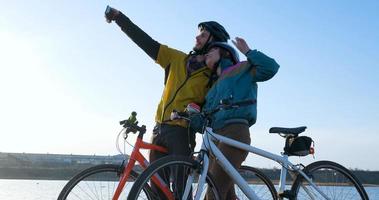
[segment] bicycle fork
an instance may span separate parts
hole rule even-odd
[[[201,174],[198,181],[198,185],[195,197],[195,200],[199,200],[201,198],[201,194],[203,194],[204,186],[206,181],[206,177],[208,172],[209,164],[209,158],[206,154],[204,150],[201,154],[200,160],[201,158],[203,163],[204,164],[198,166],[201,167]]]

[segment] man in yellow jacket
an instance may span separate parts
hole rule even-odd
[[[163,92],[162,97],[158,106],[155,119],[156,123],[153,133],[153,143],[168,148],[168,155],[190,155],[195,145],[195,138],[193,132],[189,129],[186,121],[182,120],[177,120],[169,121],[172,110],[183,111],[189,103],[203,104],[205,96],[211,84],[211,71],[205,66],[204,59],[204,55],[208,45],[212,42],[217,41],[225,42],[229,39],[229,35],[226,31],[223,26],[214,21],[204,22],[199,24],[199,33],[196,37],[196,43],[192,51],[188,54],[178,50],[169,47],[154,40],[121,12],[109,6],[104,14],[108,23],[115,21],[126,35],[131,38],[134,42],[163,68],[165,72],[165,86]],[[150,154],[150,162],[164,156],[162,153],[152,151]]]

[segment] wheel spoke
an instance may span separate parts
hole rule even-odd
[[[258,197],[263,200],[268,200],[277,199],[277,193],[275,188],[273,184],[264,174],[264,173],[255,168],[244,166],[240,166],[242,167],[238,170],[240,174],[248,183]],[[238,199],[243,200],[241,199],[245,199],[247,200],[248,198],[239,187],[235,183],[235,192]]]
[[[363,187],[353,174],[348,170],[339,164],[328,161],[320,161],[312,164],[308,166],[304,169],[305,173],[310,177],[312,181],[329,199],[335,200],[360,199],[368,199],[367,195]],[[297,200],[308,199],[326,199],[314,188],[302,177],[298,177],[295,181],[292,190],[297,196]]]
[[[152,197],[160,199],[168,199],[161,191],[160,187],[152,183],[151,178],[159,175],[165,182],[167,184],[175,199],[182,199],[186,187],[187,179],[188,175],[192,175],[196,178],[194,182],[191,186],[187,186],[192,188],[190,194],[189,200],[193,198],[197,190],[198,172],[201,170],[195,169],[198,165],[191,159],[187,157],[175,156],[167,156],[152,163],[139,177],[136,181],[131,190],[128,199],[141,199],[141,193],[142,187],[148,183],[152,184],[151,185],[152,193],[149,193]],[[218,198],[217,190],[213,181],[211,175],[207,175],[206,180],[210,192]],[[206,197],[205,196],[205,191],[204,194],[202,192],[202,198]]]
[[[66,185],[63,189],[58,198],[58,200],[103,200],[105,199],[110,200],[112,199],[120,179],[119,174],[121,174],[120,170],[120,166],[116,165],[109,164],[105,164],[89,168],[81,172],[72,178]],[[133,170],[129,178],[126,183],[124,189],[120,195],[120,199],[126,199],[129,192],[130,187],[129,185],[134,183],[137,175]]]

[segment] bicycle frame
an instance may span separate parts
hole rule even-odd
[[[203,163],[203,169],[199,179],[198,186],[198,190],[196,193],[195,200],[199,199],[203,189],[205,182],[205,177],[208,172],[209,164],[209,158],[207,153],[204,152],[210,151],[214,155],[218,161],[218,163],[242,190],[246,196],[250,199],[257,200],[259,199],[253,190],[248,185],[248,184],[217,147],[213,141],[214,140],[224,143],[229,145],[249,152],[266,158],[278,162],[282,166],[281,171],[280,177],[279,188],[278,192],[281,193],[285,191],[286,178],[287,170],[289,169],[298,173],[305,178],[310,185],[314,188],[326,199],[328,198],[312,181],[301,169],[300,167],[291,163],[288,159],[288,155],[277,155],[263,150],[214,133],[210,127],[206,127],[204,131],[203,141],[199,156]],[[185,197],[190,189],[186,188],[184,196]],[[188,182],[193,182],[193,180],[188,180]]]
[[[121,175],[120,180],[113,197],[112,200],[118,200],[119,197],[125,185],[136,162],[137,161],[143,169],[146,169],[149,164],[149,163],[145,157],[144,157],[140,151],[140,149],[144,149],[153,150],[161,152],[166,153],[168,152],[166,148],[156,145],[144,142],[143,139],[143,132],[141,135],[141,132],[138,136],[132,152],[130,156],[128,164],[125,167],[122,174]],[[166,185],[162,179],[158,176],[154,177],[153,176],[153,181],[169,199],[173,199],[173,196],[171,192],[167,189]]]

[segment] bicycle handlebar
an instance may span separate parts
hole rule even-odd
[[[136,133],[138,131],[143,134],[144,133],[146,132],[146,127],[145,125],[139,126],[135,123],[132,123],[128,120],[123,120],[119,122],[121,126],[122,125],[125,129],[126,127],[126,133],[131,133],[129,132]]]
[[[195,114],[200,114],[204,116],[204,117],[208,117],[221,110],[226,110],[233,109],[245,106],[248,106],[256,103],[256,100],[254,99],[245,100],[232,103],[228,100],[230,99],[224,99],[222,100],[221,100],[219,105],[214,109],[209,111],[205,111]],[[173,112],[176,114],[174,118],[178,118],[182,119],[189,120],[188,118],[190,114],[186,112],[179,112],[174,110]]]

